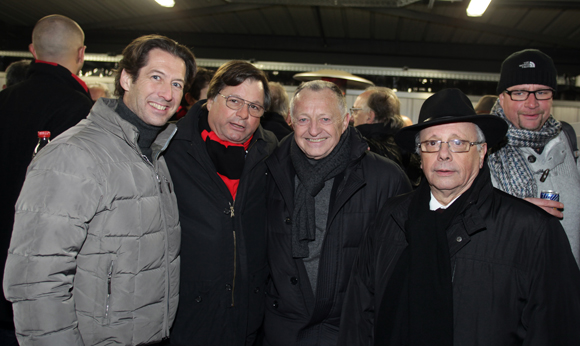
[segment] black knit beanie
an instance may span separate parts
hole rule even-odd
[[[512,54],[503,61],[501,69],[500,78],[497,88],[497,94],[499,95],[508,88],[515,85],[526,84],[537,84],[547,86],[557,91],[557,72],[553,61],[549,56],[538,50],[534,49],[527,49]]]

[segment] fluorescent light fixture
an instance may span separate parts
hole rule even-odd
[[[473,17],[477,17],[482,16],[482,15],[486,10],[491,1],[492,0],[471,0],[471,1],[466,11],[468,16]]]
[[[174,7],[175,3],[174,0],[155,0],[158,4],[164,7]]]

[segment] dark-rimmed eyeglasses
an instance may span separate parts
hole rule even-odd
[[[450,151],[456,153],[468,152],[472,146],[481,144],[484,142],[470,142],[466,140],[455,139],[449,141],[433,140],[429,140],[421,142],[418,146],[422,152],[429,153],[439,152],[443,143],[447,143]]]
[[[508,94],[512,101],[523,101],[527,100],[530,94],[534,94],[536,100],[547,100],[553,98],[554,91],[551,89],[542,89],[533,91],[523,90],[505,90],[504,92]]]
[[[260,118],[264,113],[264,107],[258,104],[250,102],[239,97],[230,95],[226,96],[218,92],[218,95],[222,96],[225,100],[225,103],[228,108],[238,111],[247,103],[248,108],[248,112],[252,117]]]

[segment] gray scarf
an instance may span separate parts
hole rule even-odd
[[[290,150],[290,156],[295,170],[300,182],[296,189],[294,197],[294,211],[292,217],[292,254],[294,258],[307,258],[309,254],[308,242],[315,240],[316,229],[315,218],[315,197],[322,189],[326,181],[336,176],[345,170],[349,162],[349,158],[351,150],[350,135],[351,130],[349,127],[342,135],[338,143],[329,155],[319,160],[313,166],[292,137]]]
[[[506,135],[508,142],[505,146],[494,152],[489,155],[489,163],[493,176],[499,184],[500,189],[514,196],[522,198],[538,196],[538,188],[532,172],[527,163],[526,159],[519,148],[523,147],[538,148],[542,148],[551,140],[560,134],[562,124],[551,116],[539,131],[533,131],[516,128],[506,117],[504,111],[500,105],[498,100],[491,111],[492,114],[503,118],[509,125],[508,131]]]

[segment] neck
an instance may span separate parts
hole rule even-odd
[[[433,186],[431,186],[431,191],[433,195],[438,202],[444,206],[446,206],[454,200],[460,196],[466,191],[468,190],[471,185],[471,184],[465,188],[461,190],[438,190]]]

